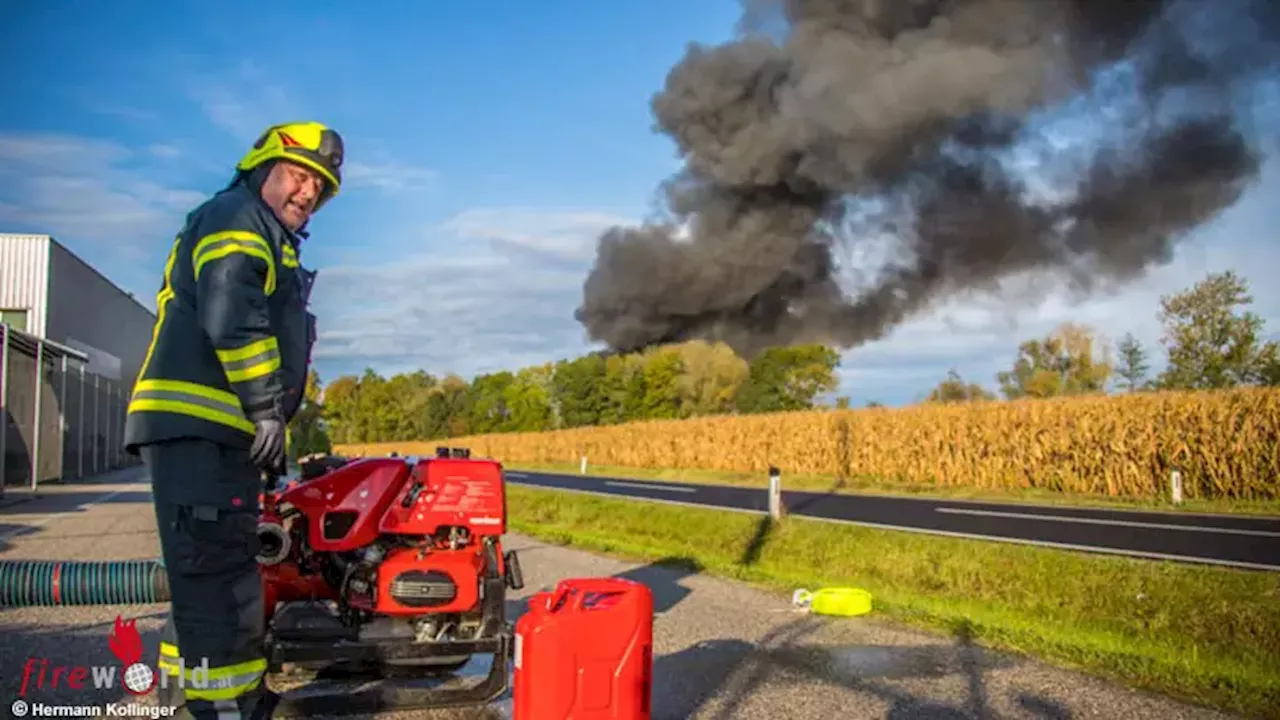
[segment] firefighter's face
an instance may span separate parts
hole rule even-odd
[[[319,174],[312,170],[296,164],[284,161],[275,163],[262,187],[262,195],[264,200],[273,210],[278,218],[289,228],[296,231],[304,225],[314,210],[317,201],[324,186],[324,180]]]

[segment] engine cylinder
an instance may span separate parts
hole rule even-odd
[[[256,559],[261,565],[274,565],[284,560],[288,555],[291,548],[291,540],[285,528],[278,523],[270,522],[265,522],[258,525],[257,534],[261,547]]]

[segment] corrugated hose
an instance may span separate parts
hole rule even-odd
[[[162,562],[157,559],[107,561],[17,560],[0,561],[0,607],[136,604],[162,603],[170,600],[167,576]]]

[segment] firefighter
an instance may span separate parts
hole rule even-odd
[[[344,143],[334,130],[310,121],[268,127],[238,164],[231,184],[191,212],[169,251],[157,300],[157,322],[128,406],[124,435],[125,451],[140,457],[150,475],[159,537],[171,593],[171,611],[162,635],[158,678],[160,701],[179,709],[179,716],[202,718],[269,718],[278,698],[265,687],[264,602],[256,558],[259,496],[264,480],[286,472],[287,425],[301,404],[315,333],[315,317],[306,309],[314,274],[298,263],[309,217],[339,192]]]

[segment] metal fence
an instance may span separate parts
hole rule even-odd
[[[83,477],[137,464],[137,460],[121,450],[122,431],[131,384],[86,371],[88,356],[72,348],[22,332],[0,322],[0,410],[5,424],[0,435],[0,488],[22,484],[33,488],[44,482]]]

